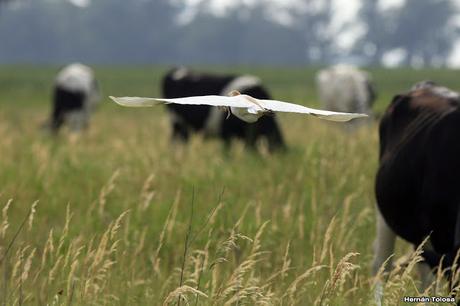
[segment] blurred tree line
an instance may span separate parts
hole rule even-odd
[[[211,0],[201,0],[192,7],[186,7],[184,0],[93,0],[83,7],[64,0],[0,0],[0,62],[63,63],[76,60],[97,63],[155,63],[178,64],[202,63],[211,64],[267,64],[284,65],[332,63],[346,59],[362,64],[379,64],[387,52],[400,49],[402,64],[444,65],[458,37],[459,26],[455,23],[458,11],[452,0],[406,0],[401,7],[382,9],[378,0],[361,0],[361,7],[356,19],[340,27],[334,26],[335,11],[332,0],[300,0],[297,6],[278,8],[268,5],[269,0],[262,0],[250,5],[243,1],[221,14],[211,11]],[[339,37],[351,34],[357,37],[349,48],[342,48],[338,42]]]

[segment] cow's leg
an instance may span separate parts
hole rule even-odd
[[[274,151],[285,149],[285,143],[278,125],[273,115],[265,115],[259,119],[259,121],[253,124],[254,132],[255,133],[254,138],[256,138],[262,137],[266,139],[268,146],[269,152],[276,152]],[[254,139],[255,143],[256,139]]]
[[[392,261],[390,257],[393,254],[396,236],[386,223],[381,214],[377,209],[377,218],[376,239],[374,243],[374,256],[372,268],[372,273],[375,277],[382,266],[385,262],[384,272],[389,272],[392,266]],[[377,280],[375,288],[374,295],[375,301],[378,306],[382,305],[383,291],[383,285],[381,280]]]
[[[372,272],[375,276],[385,261],[389,260],[388,261],[385,267],[385,271],[389,271],[391,269],[392,261],[391,259],[387,259],[393,254],[394,250],[396,235],[389,227],[386,223],[379,211],[377,211],[376,236],[374,243],[374,259],[373,261]]]
[[[248,124],[246,127],[245,135],[244,139],[245,147],[254,150],[258,149],[256,148],[257,142],[258,132],[256,124],[258,124],[259,123],[254,123],[252,124]]]
[[[421,283],[420,287],[420,291],[423,292],[431,285],[434,280],[434,275],[431,270],[430,266],[427,263],[423,262],[419,262],[417,265],[418,270],[420,275]]]
[[[70,112],[66,115],[66,120],[68,123],[69,127],[72,132],[79,132],[87,128],[88,124],[88,118],[89,114],[83,109],[79,110],[75,110]]]
[[[269,128],[266,132],[265,135],[267,139],[268,144],[268,148],[270,152],[276,152],[274,151],[286,149],[283,137],[279,128],[275,120],[273,118],[272,121],[270,125],[269,124]]]
[[[173,128],[172,135],[172,142],[174,143],[178,143],[178,142],[182,143],[186,143],[188,141],[189,137],[189,132],[187,126],[178,122],[173,122],[172,130]]]
[[[50,127],[53,132],[56,133],[58,132],[64,121],[64,116],[63,118],[64,110],[64,100],[62,96],[62,91],[59,87],[55,87],[54,91],[53,102],[53,106],[50,123]]]
[[[268,135],[267,136],[268,148],[270,152],[280,151],[281,150],[285,150],[286,148],[285,144],[281,135],[281,134],[277,128],[277,131],[274,131]]]
[[[54,106],[53,112],[52,114],[50,126],[51,130],[55,133],[57,133],[64,122],[64,118],[63,111],[58,106]]]
[[[225,120],[225,114],[222,110],[217,107],[211,107],[210,110],[209,114],[207,117],[203,130],[205,138],[208,138],[219,137],[222,133],[223,120]]]
[[[183,118],[182,118],[180,113],[173,109],[168,109],[169,111],[170,121],[172,125],[172,128],[171,141],[173,144],[178,143],[185,143],[188,141],[189,137],[189,129],[187,124],[185,123]]]
[[[453,250],[449,256],[450,258],[451,256],[451,263],[449,263],[453,266],[457,266],[457,270],[455,271],[451,271],[451,275],[449,281],[450,290],[452,291],[452,288],[456,288],[458,285],[458,279],[457,282],[454,278],[457,273],[458,269],[460,268],[455,264],[459,262],[454,262],[457,256],[457,253],[460,252],[460,208],[457,207],[456,225],[455,226],[454,239]],[[458,297],[458,293],[454,293],[454,297]],[[460,302],[456,304],[459,306]]]

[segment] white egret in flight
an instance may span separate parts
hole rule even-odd
[[[257,99],[249,95],[241,94],[234,90],[229,96],[208,95],[202,96],[195,96],[169,99],[163,98],[127,97],[117,97],[109,96],[113,101],[120,105],[130,107],[149,107],[161,104],[200,105],[207,105],[220,107],[224,107],[241,120],[250,123],[256,122],[262,115],[277,112],[297,113],[310,115],[327,120],[341,122],[345,122],[355,118],[367,117],[367,114],[337,112],[315,109],[292,103],[275,100],[271,100]]]

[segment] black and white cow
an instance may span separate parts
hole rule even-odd
[[[71,131],[80,131],[88,126],[91,113],[98,102],[100,97],[97,81],[91,68],[78,63],[74,63],[66,66],[59,71],[55,80],[52,112],[50,120],[50,126],[53,132],[58,132],[62,125],[66,123]]]
[[[227,113],[215,107],[202,105],[196,106],[169,104],[167,107],[171,117],[172,127],[172,141],[187,141],[192,132],[201,132],[207,137],[219,137],[228,145],[232,139],[242,139],[249,147],[254,147],[259,139],[266,139],[270,151],[284,148],[285,144],[279,127],[274,116],[265,116],[253,123],[247,123],[230,114],[227,119]],[[248,75],[241,76],[200,73],[192,71],[183,67],[170,70],[163,79],[162,89],[164,98],[177,98],[189,96],[210,95],[227,95],[235,89],[243,94],[247,94],[260,99],[270,99],[269,94],[257,77]]]
[[[344,65],[337,65],[319,71],[316,76],[316,81],[318,93],[324,109],[333,111],[357,113],[363,113],[372,116],[372,106],[376,98],[376,92],[370,75],[366,72],[352,66]],[[361,123],[365,121],[360,120],[353,122]]]
[[[380,163],[376,177],[375,188],[378,209],[377,224],[377,236],[374,247],[375,254],[372,272],[377,273],[378,270],[394,251],[395,237],[399,236],[417,247],[429,236],[428,242],[423,253],[424,263],[420,266],[422,275],[422,287],[429,285],[430,269],[439,265],[442,256],[444,256],[443,267],[451,267],[460,245],[460,178],[457,174],[460,170],[460,97],[458,93],[430,82],[422,82],[413,86],[409,92],[395,96],[386,111],[380,123]],[[391,265],[386,265],[387,271]]]

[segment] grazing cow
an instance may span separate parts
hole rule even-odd
[[[94,76],[92,69],[84,65],[78,63],[74,63],[66,66],[59,72],[55,80],[54,88],[53,107],[50,123],[51,131],[58,132],[63,123],[67,123],[71,131],[80,131],[88,126],[90,115],[100,98],[97,81]]]
[[[376,98],[375,90],[370,77],[368,73],[351,66],[342,65],[338,65],[319,71],[316,77],[317,88],[323,108],[328,110],[335,111],[344,112],[372,114],[372,106]]]
[[[460,97],[458,93],[430,82],[419,82],[407,93],[395,96],[386,111],[380,123],[380,163],[376,177],[375,188],[378,209],[377,224],[377,236],[374,247],[375,254],[373,266],[374,275],[394,251],[394,244],[396,235],[411,243],[416,247],[429,237],[422,254],[424,261],[420,267],[422,275],[422,286],[427,287],[431,269],[439,265],[442,256],[444,256],[443,267],[451,267],[460,245],[460,175],[460,142],[457,134],[460,130]],[[387,264],[385,268],[389,270],[391,264]]]
[[[226,113],[215,107],[203,105],[196,106],[168,104],[167,108],[171,116],[172,126],[172,141],[187,141],[191,132],[201,132],[207,137],[221,137],[227,146],[233,138],[243,139],[248,146],[254,147],[259,139],[267,140],[269,150],[273,151],[284,148],[284,141],[274,116],[264,116],[254,123],[247,123],[230,114],[228,118]],[[167,73],[163,80],[162,89],[164,98],[179,98],[189,96],[212,95],[227,95],[235,89],[243,94],[247,94],[260,99],[269,99],[270,96],[257,77],[246,75],[241,76],[198,73],[182,67],[174,69]]]

